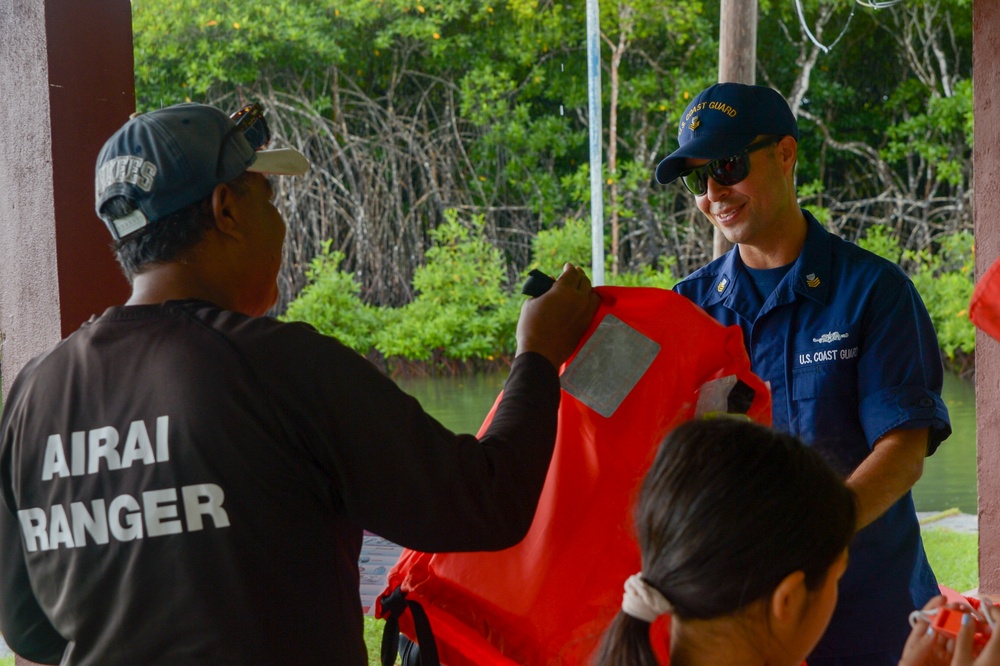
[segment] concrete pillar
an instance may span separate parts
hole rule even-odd
[[[0,128],[3,138],[0,142],[0,347],[4,396],[19,369],[32,357],[48,349],[93,315],[127,298],[128,288],[109,251],[110,236],[93,211],[94,164],[101,145],[135,110],[130,0],[83,2],[76,0],[10,0],[0,3]]]
[[[977,280],[1000,255],[1000,221],[995,213],[1000,207],[1000,189],[991,185],[1000,174],[1000,63],[995,57],[1000,51],[1000,5],[994,0],[975,0],[973,4],[974,80],[974,209],[976,248],[976,274]],[[1000,594],[1000,343],[977,331],[976,368],[977,447],[979,519],[979,590],[992,595]]]

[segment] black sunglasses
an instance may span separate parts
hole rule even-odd
[[[708,178],[710,177],[721,185],[726,186],[734,185],[745,179],[749,174],[749,154],[769,146],[777,144],[783,137],[775,136],[745,147],[740,153],[727,158],[717,159],[694,169],[685,171],[680,174],[680,179],[688,190],[696,196],[701,196],[707,193]]]
[[[271,134],[268,126],[264,118],[263,111],[259,103],[251,103],[229,116],[236,124],[236,129],[242,132],[250,145],[255,152],[265,148],[271,140]]]

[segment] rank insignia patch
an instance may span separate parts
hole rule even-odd
[[[821,282],[819,278],[814,274],[811,273],[806,276],[806,284],[811,288],[815,288],[820,286]]]

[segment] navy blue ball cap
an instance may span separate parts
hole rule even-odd
[[[760,135],[792,136],[797,141],[799,137],[797,122],[786,101],[779,93],[768,87],[735,83],[720,83],[709,87],[697,95],[685,110],[679,122],[678,133],[679,148],[660,162],[655,171],[656,180],[662,184],[673,183],[685,169],[686,159],[704,159],[711,160],[729,157],[740,152]]]
[[[296,150],[286,149],[254,151],[247,139],[228,115],[215,107],[193,103],[183,103],[147,113],[135,115],[106,142],[98,156],[95,177],[95,207],[100,217],[100,208],[112,197],[124,196],[134,201],[138,208],[133,214],[116,221],[103,218],[116,241],[210,195],[217,185],[232,181],[246,171],[284,175],[302,175],[310,168],[307,159]]]

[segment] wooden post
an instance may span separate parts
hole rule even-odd
[[[719,63],[718,81],[751,84],[755,83],[757,21],[758,6],[757,0],[721,0]],[[719,229],[715,228],[713,238],[713,257],[719,257],[733,247],[723,235]]]

